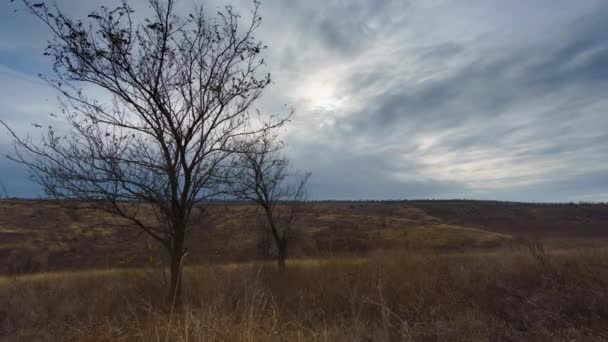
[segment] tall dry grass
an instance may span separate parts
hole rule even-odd
[[[608,253],[600,250],[552,255],[540,247],[533,252],[507,252],[439,255],[431,253],[382,253],[364,259],[291,262],[284,274],[277,273],[272,266],[258,264],[193,267],[186,270],[183,307],[173,311],[164,305],[164,290],[159,272],[132,270],[25,276],[3,280],[0,284],[0,336],[14,341],[604,341],[608,339]]]

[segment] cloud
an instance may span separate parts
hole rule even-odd
[[[376,153],[386,160],[391,160],[391,169],[382,164],[373,177],[364,177],[372,182],[379,178],[397,188],[417,179],[439,183],[452,182],[459,184],[467,197],[507,194],[506,189],[525,186],[538,192],[535,198],[545,198],[541,184],[559,182],[560,178],[582,177],[606,170],[605,157],[607,151],[608,103],[603,99],[608,79],[606,75],[606,40],[599,32],[606,32],[605,22],[600,20],[607,12],[604,7],[591,14],[583,14],[571,23],[576,29],[560,35],[548,35],[532,42],[502,45],[492,36],[475,37],[467,43],[442,42],[432,45],[425,41],[418,46],[403,51],[403,60],[409,62],[400,65],[370,53],[351,61],[343,61],[348,67],[339,68],[332,76],[350,98],[358,99],[356,108],[349,108],[343,114],[336,110],[317,113],[305,113],[316,126],[311,124],[307,132],[316,130],[314,138],[334,147],[329,154],[358,156],[361,165],[373,161],[370,155]],[[355,167],[342,169],[366,175],[368,171]],[[402,197],[416,197],[417,192],[409,193],[404,186]],[[303,145],[307,135],[303,133],[297,143]],[[573,193],[583,190],[573,187],[569,190]],[[598,182],[597,187],[606,189],[604,183]],[[340,175],[335,175],[334,181],[341,182]],[[447,188],[443,195],[449,197],[451,192]]]
[[[31,123],[46,124],[51,124],[49,113],[57,109],[56,94],[39,79],[34,76],[17,71],[0,64],[0,119],[10,126],[16,133],[22,136],[30,135],[34,137],[41,133],[39,129],[33,127]],[[39,187],[29,180],[28,173],[23,166],[7,159],[6,155],[13,153],[12,139],[4,127],[0,125],[0,183],[5,185],[10,196],[36,197],[41,195]]]
[[[304,2],[268,0],[262,4],[263,23],[257,36],[271,46],[267,56],[275,81],[258,104],[264,112],[285,111],[285,105],[296,107],[296,117],[285,133],[289,146],[287,152],[296,168],[312,170],[311,197],[319,199],[444,198],[452,197],[525,200],[608,200],[608,186],[603,177],[608,173],[608,101],[605,94],[608,89],[608,24],[604,19],[608,14],[608,5],[602,1],[477,1],[434,0],[430,1],[313,0]],[[44,30],[11,20],[5,24],[16,34],[4,41],[16,41],[11,53],[5,45],[0,45],[0,61],[7,66],[0,70],[0,91],[6,89],[7,95],[0,95],[2,118],[23,124],[49,107],[39,96],[18,93],[24,89],[36,89],[36,95],[48,92],[17,78],[31,69],[44,68],[40,60],[19,59],[32,49],[16,42],[44,37]],[[234,4],[243,14],[251,10],[251,1],[235,0]],[[204,4],[212,12],[225,1],[215,0]],[[71,0],[64,3],[76,13],[85,9],[83,5],[72,6]],[[190,3],[182,0],[180,10],[186,11]]]

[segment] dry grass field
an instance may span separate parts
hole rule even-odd
[[[104,213],[62,205],[55,202],[35,201],[0,201],[0,257],[7,262],[0,265],[0,273],[8,274],[82,269],[150,266],[151,259],[157,259],[160,252],[145,235],[138,235],[138,230],[113,227],[108,224]],[[290,244],[290,257],[301,258],[311,258],[339,256],[363,256],[367,253],[380,250],[406,249],[463,250],[511,245],[513,238],[509,233],[478,229],[475,225],[445,224],[446,220],[429,215],[423,210],[406,204],[364,203],[312,203],[304,208],[298,217]],[[248,204],[216,203],[211,206],[206,214],[194,220],[190,238],[187,243],[189,264],[211,261],[249,261],[269,258],[273,254],[268,244],[270,238],[264,226],[265,219],[256,207]]]
[[[12,341],[608,341],[608,218],[607,205],[535,205],[480,202],[310,203],[298,220],[286,272],[278,273],[263,242],[265,237],[256,208],[243,204],[216,203],[193,229],[185,271],[183,306],[173,310],[165,304],[162,252],[141,236],[105,226],[102,214],[68,209],[51,202],[9,201],[0,203],[0,251],[2,258],[0,285],[0,340]]]

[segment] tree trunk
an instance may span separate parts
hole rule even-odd
[[[287,257],[287,238],[285,232],[280,234],[275,224],[272,214],[268,208],[266,208],[266,213],[271,232],[274,239],[277,249],[277,258],[278,268],[282,273],[285,269],[285,261]]]
[[[184,236],[183,232],[178,232],[176,231],[174,236],[172,250],[170,253],[171,257],[171,264],[170,291],[168,294],[167,302],[173,306],[181,306],[182,275],[182,265],[184,253],[183,252]]]
[[[281,239],[277,241],[277,257],[278,267],[279,271],[283,272],[284,271],[286,266],[285,262],[287,258],[287,240],[283,239]]]

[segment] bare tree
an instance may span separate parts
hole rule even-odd
[[[18,135],[2,122],[14,137],[16,149],[13,159],[28,166],[36,180],[51,198],[86,201],[140,229],[164,246],[170,258],[171,274],[169,298],[179,304],[181,289],[181,265],[185,250],[186,237],[193,212],[205,210],[205,200],[219,195],[229,161],[237,146],[236,141],[282,125],[286,121],[277,116],[255,126],[249,110],[270,82],[270,74],[262,72],[265,64],[260,54],[266,47],[252,36],[261,23],[258,0],[254,1],[250,20],[241,25],[244,19],[229,6],[218,12],[216,17],[210,18],[202,7],[195,7],[185,19],[175,13],[175,0],[148,0],[152,15],[138,23],[134,22],[133,10],[125,0],[116,9],[101,7],[99,11],[91,12],[84,21],[71,19],[57,7],[23,0],[28,10],[48,26],[54,37],[44,52],[54,60],[55,77],[44,79],[62,94],[62,111],[69,125],[69,133],[61,134],[51,126],[39,142]],[[91,89],[102,91],[113,99],[106,103],[87,93]]]
[[[246,143],[242,151],[235,157],[232,170],[236,172],[231,179],[230,185],[232,194],[240,199],[253,201],[263,209],[267,224],[274,241],[277,252],[277,262],[279,270],[284,271],[287,257],[287,250],[290,234],[296,215],[300,209],[306,194],[306,184],[311,174],[307,173],[301,174],[289,172],[289,163],[287,158],[280,153],[281,144],[275,135],[265,132],[252,143]]]

